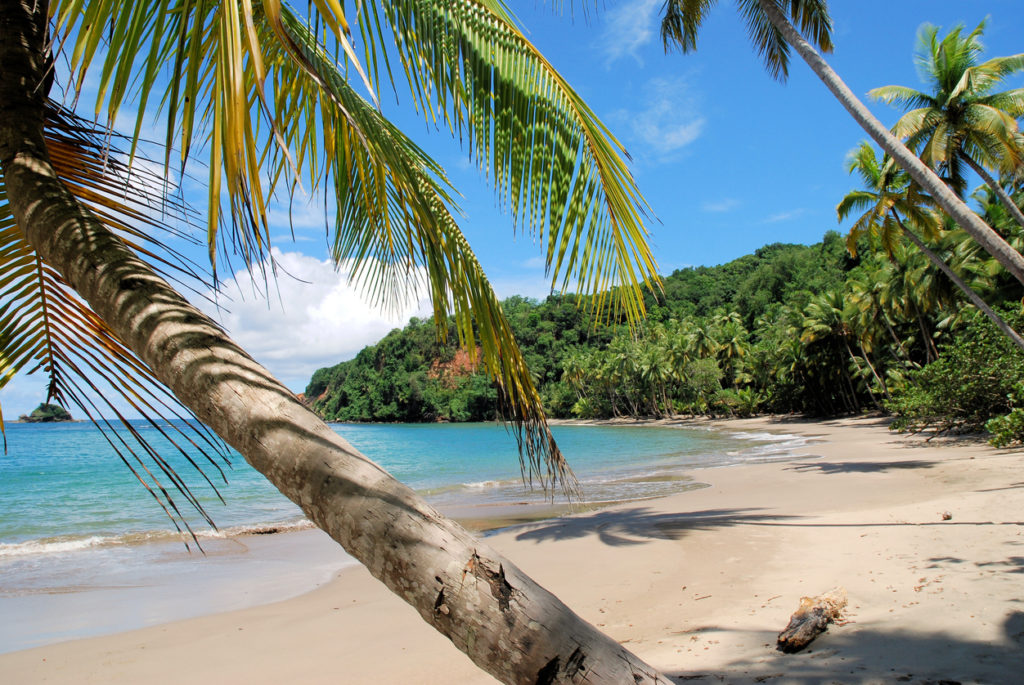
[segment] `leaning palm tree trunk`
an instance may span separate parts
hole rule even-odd
[[[999,316],[951,267],[932,250],[912,231],[904,224],[899,214],[892,210],[893,216],[906,237],[967,296],[970,301],[992,321],[995,325],[1024,352],[1024,339]]]
[[[892,134],[863,104],[822,57],[803,37],[783,14],[776,0],[758,0],[765,15],[783,36],[788,44],[792,46],[866,132],[924,189],[932,196],[935,200],[962,228],[1019,281],[1024,285],[1024,256],[1017,252],[950,190],[942,180]]]
[[[962,155],[960,156],[968,165],[993,191],[1002,203],[1006,210],[1014,219],[1019,226],[1024,228],[1024,214],[1000,183],[980,165],[976,162],[968,155]]]
[[[254,361],[217,326],[161,279],[73,197],[52,169],[43,137],[42,81],[46,68],[43,48],[47,15],[29,0],[0,0],[0,22],[5,40],[0,44],[0,162],[14,219],[35,249],[185,404],[372,573],[485,670],[505,683],[668,683],[661,675],[582,619],[501,556],[434,509],[351,446],[296,400],[295,396]]]

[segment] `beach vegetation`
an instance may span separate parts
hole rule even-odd
[[[484,669],[505,683],[573,677],[584,665],[612,682],[666,682],[656,671],[585,622],[494,550],[439,513],[347,443],[170,284],[206,288],[200,269],[169,247],[161,208],[193,220],[195,212],[170,190],[173,180],[201,168],[206,174],[205,241],[214,282],[219,260],[237,260],[253,271],[253,286],[268,285],[274,272],[271,198],[287,201],[304,185],[326,194],[337,209],[328,232],[334,262],[345,262],[371,300],[383,307],[417,289],[431,296],[435,339],[457,339],[469,364],[434,368],[389,397],[362,377],[364,402],[392,421],[402,417],[401,403],[438,407],[457,420],[473,416],[477,395],[499,402],[519,441],[525,476],[572,494],[576,483],[549,431],[540,395],[499,301],[457,223],[454,196],[442,167],[383,116],[377,104],[383,92],[405,89],[429,127],[448,130],[487,174],[514,224],[538,238],[554,287],[586,293],[591,316],[613,316],[636,326],[644,312],[643,287],[656,288],[657,273],[645,236],[646,206],[626,165],[624,148],[529,40],[501,2],[356,2],[352,8],[330,0],[292,7],[282,2],[101,2],[4,0],[0,5],[0,171],[1,385],[19,373],[39,370],[47,375],[50,397],[76,405],[97,422],[105,409],[120,414],[111,392],[147,418],[190,418],[192,431],[174,422],[178,449],[204,444],[206,460],[191,462],[209,485],[222,474],[218,437],[236,450],[351,554]],[[112,443],[177,526],[189,527],[182,499],[214,523],[184,480],[126,419]],[[95,121],[84,118],[49,97],[66,90],[76,103],[85,83],[95,86]],[[150,109],[159,109],[163,143],[149,159]],[[462,366],[482,368],[486,383],[461,372]],[[124,136],[113,130],[120,118],[132,131]]]
[[[974,313],[956,335],[940,345],[940,353],[935,361],[909,373],[905,389],[888,406],[895,416],[894,425],[897,429],[919,431],[926,429],[960,433],[981,431],[991,424],[996,444],[1005,444],[1021,438],[1014,428],[1019,421],[1020,391],[1024,376],[1024,355],[988,320]],[[1024,324],[1018,305],[1004,309],[1004,317],[1016,326]]]
[[[963,196],[967,188],[965,166],[975,172],[997,196],[1019,227],[1024,228],[1024,216],[997,179],[1002,172],[1014,173],[1024,162],[1024,148],[1019,133],[1018,120],[1024,113],[1024,89],[996,90],[1006,78],[1024,69],[1024,53],[980,61],[984,49],[982,38],[986,22],[982,21],[975,29],[964,36],[964,26],[956,26],[943,37],[939,36],[940,27],[926,24],[919,30],[916,60],[920,73],[933,90],[926,92],[903,86],[886,86],[870,90],[870,97],[908,110],[894,125],[893,132],[919,153],[921,160],[939,172],[950,187]]]
[[[65,409],[59,405],[50,403],[42,403],[27,415],[23,415],[19,417],[19,421],[35,423],[50,422],[72,421],[73,419],[70,413]]]

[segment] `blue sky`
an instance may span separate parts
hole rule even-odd
[[[836,222],[834,206],[857,183],[844,169],[846,154],[866,136],[797,56],[791,64],[789,82],[780,85],[766,74],[731,0],[722,0],[708,17],[695,54],[664,53],[657,30],[662,0],[610,1],[584,19],[577,6],[576,18],[554,11],[548,3],[511,3],[535,44],[578,91],[628,149],[635,177],[656,218],[649,225],[651,245],[662,274],[687,266],[720,264],[772,242],[815,243],[830,229],[845,230]],[[345,359],[426,308],[423,301],[410,300],[398,312],[386,315],[369,308],[328,263],[321,210],[297,202],[296,241],[278,239],[279,258],[295,279],[282,276],[277,293],[268,302],[229,282],[230,311],[214,312],[237,340],[296,391],[301,391],[315,369]],[[988,16],[984,39],[987,57],[1022,52],[1020,0],[833,0],[835,52],[826,58],[857,95],[888,83],[922,87],[913,59],[918,27],[927,22],[948,29],[961,22],[970,30]],[[449,134],[432,130],[411,108],[411,97],[399,89],[399,102],[386,98],[383,109],[444,166],[461,195],[462,226],[501,298],[517,293],[543,298],[551,284],[544,276],[540,249],[530,235],[514,235],[510,220],[497,209],[493,191]],[[18,378],[0,393],[0,402],[8,419],[30,410],[42,399],[45,378]],[[887,126],[895,122],[899,112],[883,105],[870,105]],[[189,199],[204,204],[205,188],[185,187]],[[1024,80],[1016,76],[1005,87],[1020,87]],[[280,222],[281,238],[288,234],[286,222]]]

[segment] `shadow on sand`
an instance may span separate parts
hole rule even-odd
[[[775,634],[758,634],[756,639],[767,644],[760,655],[752,659],[729,662],[719,673],[699,672],[668,673],[674,683],[736,683],[784,683],[791,685],[882,683],[910,683],[914,685],[952,685],[956,683],[985,683],[993,685],[1015,685],[1022,682],[1024,670],[1024,611],[1015,611],[1003,618],[1000,638],[989,642],[965,640],[947,634],[894,632],[875,630],[857,630],[855,625],[832,627],[805,652],[786,656],[774,650]],[[705,627],[704,634],[718,629]],[[878,672],[882,663],[886,671]]]
[[[883,473],[894,470],[928,469],[933,467],[939,462],[924,460],[909,460],[907,461],[873,462],[834,462],[812,463],[797,463],[785,469],[800,472],[817,470],[825,474],[848,473]]]
[[[601,511],[588,515],[557,519],[534,526],[516,536],[518,540],[534,541],[575,539],[595,534],[601,542],[611,546],[633,545],[655,540],[679,540],[691,531],[715,529],[737,525],[776,522],[800,517],[757,514],[758,509],[713,509],[684,513],[654,513],[648,506],[610,511]]]

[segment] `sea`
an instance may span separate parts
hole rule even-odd
[[[176,529],[165,512],[118,457],[102,432],[90,423],[6,424],[6,452],[0,456],[0,617],[0,653],[286,599],[308,591],[334,577],[342,567],[356,563],[303,517],[301,512],[237,454],[227,449],[226,484],[209,464],[205,470],[217,486],[218,495],[163,438],[169,427],[139,421],[132,424],[184,475],[217,526],[213,528],[194,515],[190,521],[198,542]],[[522,480],[515,436],[500,423],[479,424],[332,424],[340,435],[440,509],[463,520],[511,522],[625,501],[641,501],[701,487],[699,470],[759,461],[786,460],[808,439],[794,435],[732,431],[697,426],[557,425],[551,429],[582,487],[582,501],[573,503]],[[188,455],[201,464],[202,454]]]

